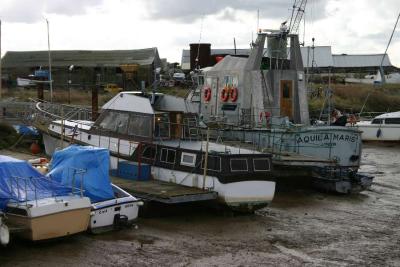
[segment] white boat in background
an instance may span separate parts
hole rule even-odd
[[[7,206],[7,220],[10,224],[24,229],[24,231],[17,233],[22,237],[34,241],[56,238],[66,236],[85,231],[87,230],[89,224],[91,204],[89,198],[75,195],[45,198],[24,202],[9,202]]]
[[[363,141],[400,141],[400,111],[396,112],[386,113],[375,117],[375,118],[370,121],[361,121],[355,124],[355,125],[362,133],[361,137]]]
[[[121,226],[127,226],[132,225],[138,216],[139,207],[143,205],[143,202],[117,186],[113,184],[111,184],[116,199],[114,199],[93,203],[89,228],[90,232],[95,233],[99,233],[118,228]]]
[[[17,82],[17,86],[22,87],[27,87],[34,86],[36,85],[35,81],[31,80],[32,79],[22,78],[18,77],[16,80]]]

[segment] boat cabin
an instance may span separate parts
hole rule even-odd
[[[129,140],[146,141],[176,139],[187,139],[185,138],[195,139],[197,134],[197,124],[194,113],[189,109],[181,108],[184,104],[178,102],[184,100],[179,99],[177,103],[170,101],[172,97],[157,93],[153,95],[140,92],[121,92],[103,106],[101,114],[91,128],[91,132],[98,134],[112,136],[122,138]]]

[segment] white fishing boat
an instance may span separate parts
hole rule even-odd
[[[179,111],[173,111],[173,106],[168,108],[164,105],[157,105],[168,111],[155,110],[151,103],[155,102],[159,103],[162,99],[163,95],[139,96],[137,92],[121,92],[103,106],[101,114],[96,122],[63,120],[52,121],[46,129],[42,129],[46,153],[50,155],[60,146],[60,139],[64,140],[63,146],[67,146],[73,137],[75,143],[100,147],[109,149],[111,156],[111,169],[118,169],[119,160],[133,160],[150,164],[152,177],[155,179],[217,192],[220,202],[234,209],[250,211],[266,206],[272,201],[275,190],[275,181],[272,175],[272,168],[271,155],[267,153],[261,153],[254,150],[237,148],[196,139],[194,132],[198,131],[197,125],[190,125],[184,121],[190,120],[189,114]],[[38,115],[43,111],[39,102],[37,105]]]
[[[197,87],[189,94],[187,99],[193,104],[197,105],[197,111],[202,121],[208,125],[217,125],[214,137],[227,141],[240,141],[252,144],[260,151],[268,151],[272,153],[277,177],[290,177],[298,180],[299,172],[303,172],[305,177],[313,177],[313,181],[316,186],[323,189],[342,193],[362,191],[370,187],[373,178],[359,175],[346,175],[356,173],[360,166],[362,149],[361,132],[355,128],[334,125],[326,126],[318,126],[310,125],[306,84],[306,77],[302,60],[298,35],[289,32],[283,27],[279,30],[260,30],[248,57],[226,56],[207,71],[197,74]],[[294,161],[283,159],[282,154],[296,155],[301,159]],[[328,184],[325,179],[321,180],[321,175],[313,175],[319,172],[329,175],[333,174]]]
[[[127,226],[132,225],[138,216],[139,207],[143,205],[143,202],[134,197],[127,192],[112,183],[112,187],[115,197],[114,199],[93,203],[92,206],[91,216],[89,230],[93,233],[99,233],[118,228],[122,226]]]
[[[361,137],[363,141],[387,141],[396,142],[400,141],[400,111],[396,112],[387,113],[377,116],[373,119],[369,121],[361,121],[356,123],[355,126],[362,132]]]

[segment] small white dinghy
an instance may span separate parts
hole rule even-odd
[[[123,226],[131,226],[138,216],[139,207],[143,205],[143,202],[117,186],[113,184],[111,184],[115,197],[115,199],[112,199],[95,203],[92,203],[92,207],[90,223],[89,228],[90,232],[95,233],[99,233],[119,228]]]

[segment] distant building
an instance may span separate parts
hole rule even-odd
[[[52,77],[55,87],[66,87],[70,77],[74,87],[90,88],[100,82],[101,84],[114,83],[128,90],[140,87],[140,81],[145,81],[147,86],[153,83],[154,75],[154,70],[162,65],[157,48],[146,48],[148,49],[126,50],[67,50],[51,51],[52,67]],[[40,68],[48,70],[48,51],[8,51],[4,56],[2,60],[3,79],[10,83],[14,83],[17,77],[25,77],[32,74]],[[68,70],[73,65],[72,71]]]
[[[381,63],[383,54],[332,54],[331,50],[331,46],[317,46],[315,47],[301,47],[301,54],[306,72],[325,73],[330,70],[333,73],[376,73]],[[228,55],[235,55],[239,57],[248,57],[251,49],[211,49],[210,56],[210,65],[215,65],[217,57],[222,57]],[[181,65],[183,70],[188,70],[193,69],[190,63],[190,50],[186,49],[182,51],[182,58]],[[389,73],[399,71],[399,69],[391,64],[389,57],[386,54],[382,64],[385,71]],[[267,49],[265,49],[264,55],[267,55]]]

